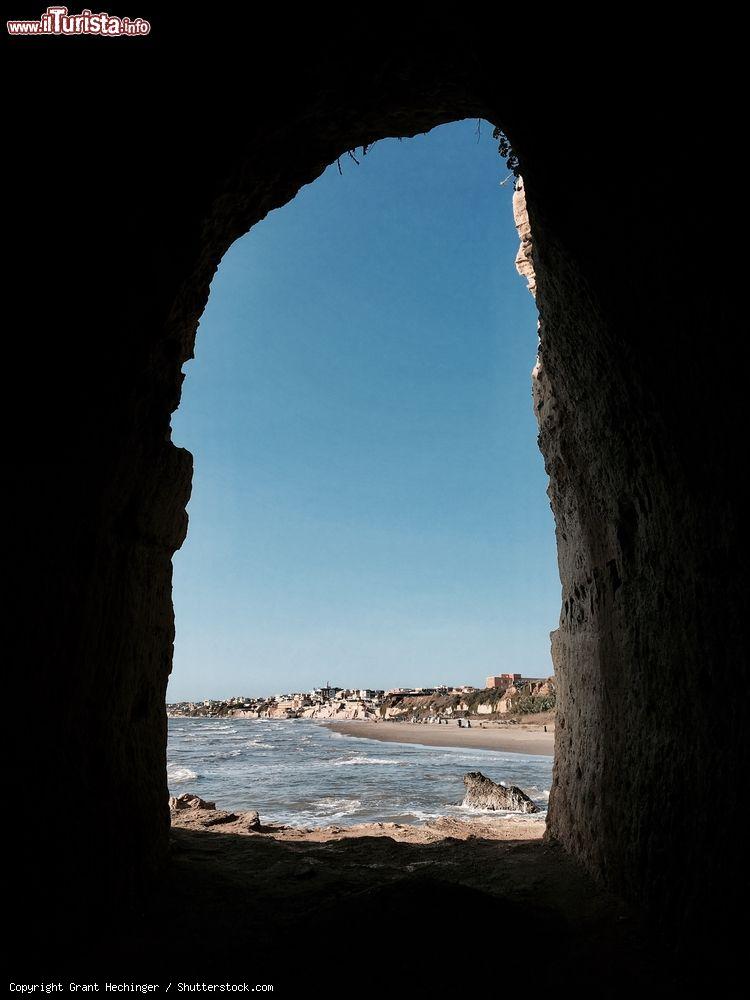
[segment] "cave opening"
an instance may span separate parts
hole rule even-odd
[[[286,16],[259,33],[272,57],[268,66],[249,55],[247,33],[228,33],[220,21],[182,19],[139,47],[138,65],[91,45],[18,46],[14,155],[20,170],[9,207],[18,211],[18,295],[30,335],[8,338],[33,386],[13,447],[23,513],[10,539],[18,545],[20,624],[27,662],[13,704],[27,706],[30,682],[51,708],[33,743],[21,737],[12,800],[36,816],[41,773],[49,801],[66,803],[51,853],[49,822],[26,823],[14,862],[19,935],[60,943],[62,928],[87,927],[93,935],[120,911],[131,915],[172,858],[167,800],[165,694],[173,651],[172,556],[183,540],[191,475],[190,458],[170,442],[169,425],[213,272],[229,246],[342,156],[385,137],[412,135],[454,120],[482,117],[502,125],[518,155],[532,224],[543,365],[537,372],[537,411],[557,526],[563,613],[553,649],[558,686],[556,763],[545,848],[557,845],[650,918],[667,978],[676,970],[668,957],[679,952],[681,982],[721,972],[705,955],[723,954],[741,926],[728,915],[743,902],[744,824],[735,775],[743,773],[747,574],[735,541],[747,516],[735,469],[745,446],[742,392],[728,391],[727,360],[741,354],[744,310],[739,307],[738,278],[708,279],[706,255],[741,189],[735,112],[726,96],[738,92],[737,66],[721,43],[715,73],[694,55],[711,49],[705,38],[671,52],[680,64],[665,63],[659,37],[640,31],[644,59],[592,46],[588,30],[555,47],[558,63],[540,57],[535,30],[514,32],[505,48],[468,13],[381,22],[340,19],[318,39]],[[27,86],[51,69],[87,96],[87,115],[47,116],[42,129]],[[46,198],[53,164],[56,190],[78,191],[94,170],[118,198]],[[721,176],[707,199],[690,155]],[[112,107],[140,109],[127,128],[113,127]],[[314,885],[321,859],[315,856],[293,877]],[[590,968],[586,948],[569,971],[577,983]],[[734,271],[740,258],[722,244],[721,268]],[[503,947],[496,914],[484,921]],[[720,231],[742,237],[742,228],[731,223]],[[222,882],[221,904],[236,890]],[[228,947],[241,943],[229,926]],[[215,58],[220,73],[202,72]]]
[[[190,532],[174,560],[175,660],[169,691],[168,781],[173,797],[190,792],[230,810],[258,810],[269,822],[307,825],[422,822],[444,814],[465,818],[463,774],[475,771],[528,792],[538,836],[552,783],[554,693],[548,636],[559,616],[560,592],[552,521],[531,393],[531,373],[537,363],[537,310],[519,271],[534,285],[524,200],[487,121],[463,119],[405,141],[386,139],[339,161],[230,248],[213,281],[173,428],[173,441],[194,453]],[[267,724],[286,717],[335,723],[332,728]],[[295,775],[305,751],[306,780]],[[215,720],[187,724],[185,714]]]

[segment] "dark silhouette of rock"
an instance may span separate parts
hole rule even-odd
[[[534,813],[538,811],[537,807],[527,795],[517,786],[506,786],[497,784],[479,772],[469,772],[463,778],[466,789],[465,797],[462,804],[467,807],[490,810],[503,810],[527,813]]]
[[[259,814],[257,811],[252,811],[245,814],[247,828],[250,830],[258,830],[261,828],[261,824]]]

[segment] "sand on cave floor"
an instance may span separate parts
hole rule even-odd
[[[310,830],[266,827],[259,833],[248,833],[244,816],[233,823],[204,828],[208,810],[186,810],[173,816],[170,857],[138,936],[126,942],[131,955],[170,955],[177,969],[190,967],[192,977],[249,975],[253,982],[301,986],[313,977],[337,986],[425,984],[549,986],[574,976],[577,988],[595,990],[597,996],[619,995],[648,981],[650,964],[638,921],[620,901],[598,888],[558,844],[542,839],[543,824],[533,820],[440,820],[418,827],[377,824]]]

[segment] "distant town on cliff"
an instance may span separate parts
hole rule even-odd
[[[380,720],[435,717],[452,718],[491,717],[500,715],[538,713],[554,709],[556,701],[555,677],[539,678],[525,678],[518,674],[506,673],[486,678],[485,687],[439,685],[435,687],[393,688],[388,690],[340,688],[327,682],[325,686],[306,692],[280,693],[273,696],[257,698],[236,696],[223,700],[208,699],[200,702],[181,702],[166,705],[168,715],[174,717],[222,717],[290,719]]]

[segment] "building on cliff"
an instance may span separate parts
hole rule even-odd
[[[519,673],[505,673],[498,676],[491,676],[486,678],[485,689],[506,688],[512,684],[520,681],[523,676]]]

